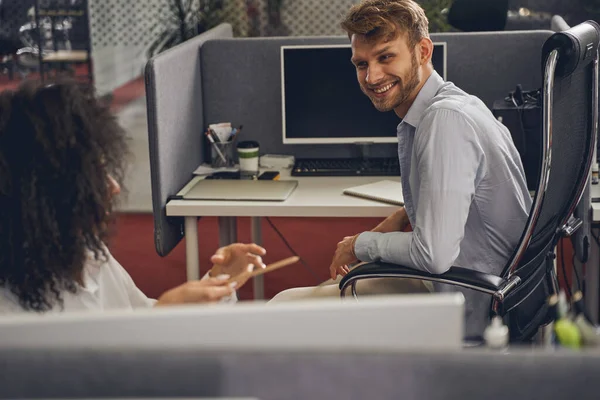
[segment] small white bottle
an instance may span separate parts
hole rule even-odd
[[[483,336],[487,347],[494,349],[502,350],[507,348],[509,340],[509,331],[507,326],[503,324],[502,318],[498,316],[494,316],[491,321],[490,325],[487,326],[484,332]]]

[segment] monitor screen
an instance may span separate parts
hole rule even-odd
[[[326,45],[304,46],[281,46],[283,144],[356,143],[360,142],[389,143],[397,142],[396,128],[400,121],[393,111],[384,113],[377,111],[369,99],[361,90],[357,80],[355,67],[350,61],[352,55],[350,45]],[[446,43],[434,43],[432,62],[435,70],[446,80]]]

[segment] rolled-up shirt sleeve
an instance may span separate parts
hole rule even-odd
[[[445,273],[458,257],[469,212],[475,191],[476,181],[484,155],[473,125],[467,116],[456,110],[442,108],[426,112],[414,138],[412,167],[419,183],[417,193],[413,192],[415,215],[412,232],[395,232],[389,233],[361,232],[355,243],[355,252],[360,261],[380,261],[403,265],[435,274]]]

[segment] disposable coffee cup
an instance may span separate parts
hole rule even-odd
[[[239,162],[240,173],[246,175],[257,175],[259,170],[259,143],[255,141],[242,141],[237,144],[237,151]]]

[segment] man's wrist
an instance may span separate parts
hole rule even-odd
[[[377,251],[377,247],[376,243],[378,238],[385,233],[380,232],[376,232],[366,231],[368,232],[363,232],[359,235],[354,243],[354,251],[356,258],[362,262],[371,262],[377,260],[372,258],[375,253],[373,253],[373,250]]]
[[[357,258],[354,246],[355,247],[356,240],[359,238],[357,237],[361,234],[355,234],[351,242],[350,248],[352,256],[356,259],[358,259],[358,256]]]

